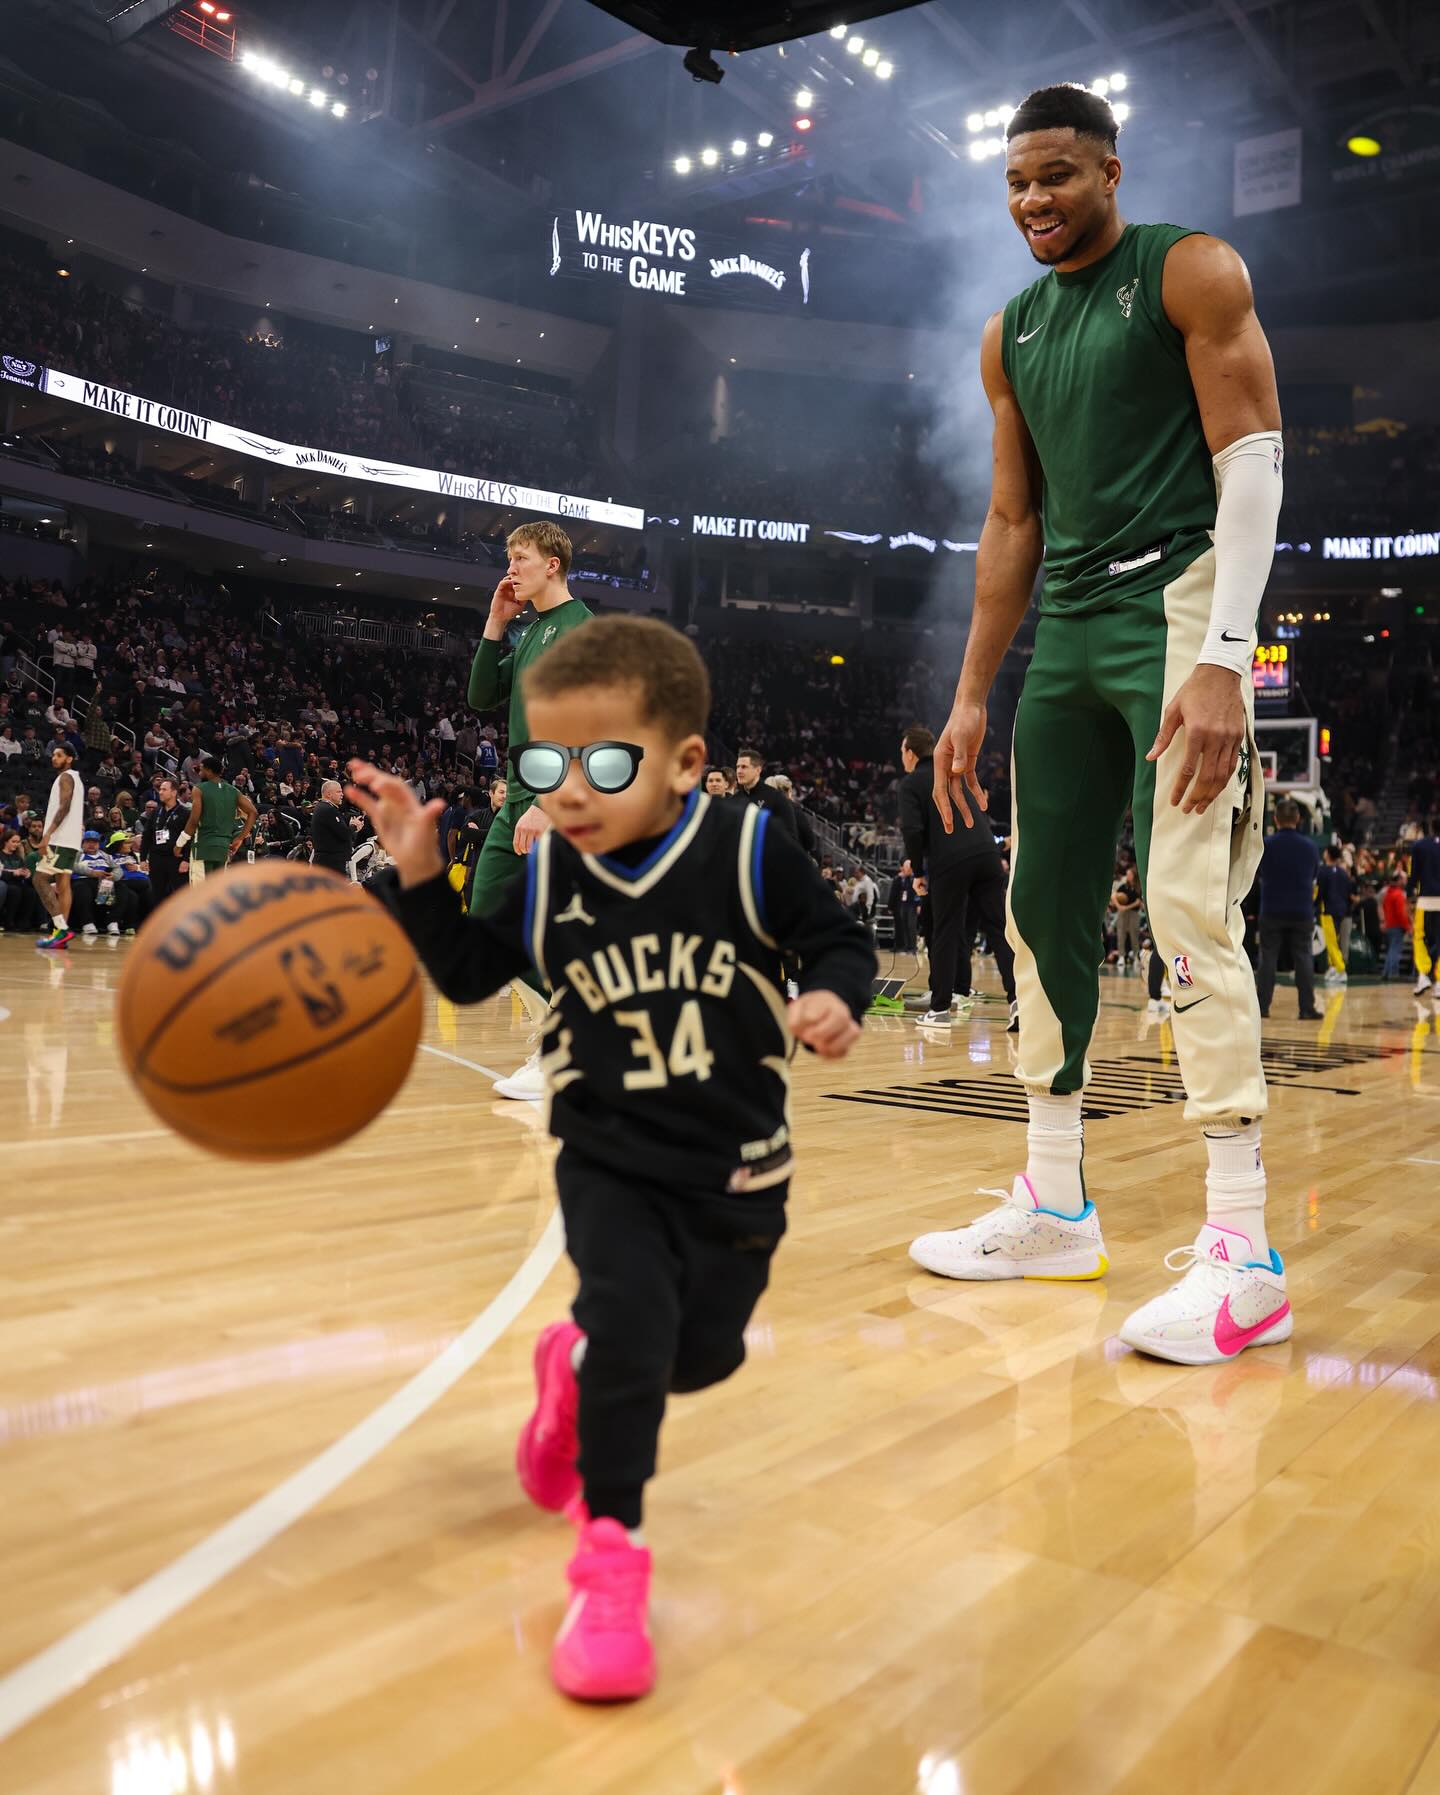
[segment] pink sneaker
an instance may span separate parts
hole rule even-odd
[[[578,1385],[571,1363],[572,1348],[584,1335],[571,1320],[547,1325],[538,1338],[533,1360],[537,1390],[537,1405],[520,1433],[516,1453],[517,1472],[523,1488],[532,1501],[546,1510],[560,1511],[580,1493],[581,1481],[577,1466],[579,1452],[577,1431]]]
[[[633,1545],[620,1522],[606,1517],[588,1522],[580,1532],[577,1551],[566,1570],[574,1595],[551,1652],[551,1674],[558,1689],[576,1700],[602,1702],[635,1699],[652,1689],[656,1673],[653,1649],[648,1630],[648,1596],[652,1562],[650,1550]]]

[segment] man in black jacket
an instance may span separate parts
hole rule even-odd
[[[1013,955],[1005,936],[1006,875],[986,815],[977,811],[973,827],[967,828],[957,815],[953,834],[945,833],[933,801],[933,733],[919,725],[910,727],[902,740],[901,759],[906,772],[898,783],[899,817],[906,855],[916,868],[924,866],[931,900],[933,931],[929,944],[931,975],[930,1010],[919,1020],[937,1027],[951,1025],[950,1007],[958,976],[962,996],[970,990],[969,930],[971,919],[980,925],[995,958],[1009,1004],[1011,1028],[1018,1026]]]
[[[341,814],[339,806],[343,795],[339,781],[327,780],[322,787],[321,796],[313,808],[310,823],[310,836],[313,852],[313,863],[344,876],[348,875],[349,860],[355,848],[352,833]]]
[[[888,905],[894,920],[894,945],[897,952],[915,953],[916,949],[919,901],[914,888],[913,863],[907,859],[902,862],[898,873],[891,882],[888,899]]]
[[[764,782],[762,777],[764,760],[761,750],[747,745],[739,750],[736,761],[737,790],[735,794],[736,799],[754,804],[771,813],[776,824],[798,844],[801,837],[795,805],[782,792]]]
[[[154,907],[178,890],[186,881],[180,870],[181,855],[176,846],[180,836],[185,830],[189,807],[180,805],[177,785],[173,778],[165,777],[159,783],[159,808],[146,819],[142,839],[141,860],[149,875]]]

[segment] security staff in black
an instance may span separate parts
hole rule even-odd
[[[696,1390],[727,1377],[744,1361],[743,1334],[785,1227],[784,1205],[792,1164],[788,1110],[790,1037],[780,949],[800,960],[800,989],[836,992],[858,1019],[869,1004],[875,959],[869,941],[792,838],[759,806],[717,801],[692,790],[669,834],[600,857],[580,852],[552,830],[541,838],[517,880],[488,915],[463,917],[442,874],[399,893],[401,918],[440,992],[455,1002],[479,1002],[533,962],[555,993],[543,1059],[553,1132],[563,1144],[556,1174],[570,1252],[582,1276],[573,1318],[590,1340],[581,1413],[581,1468],[590,1505],[638,1527],[642,1487],[652,1474],[666,1391]]]
[[[156,907],[187,882],[179,869],[181,856],[176,851],[176,844],[186,825],[188,808],[180,804],[175,781],[166,778],[161,780],[158,789],[159,807],[146,821],[142,834],[141,856],[149,874],[153,902]]]
[[[1005,935],[1006,874],[986,814],[977,811],[971,828],[957,816],[953,833],[946,834],[933,801],[933,734],[919,725],[905,732],[900,753],[906,772],[897,787],[899,817],[905,854],[915,868],[925,867],[931,906],[931,933],[928,941],[931,975],[930,1015],[947,1018],[957,985],[962,998],[969,995],[971,972],[969,944],[977,924],[995,958],[1005,994],[1013,1006],[1015,999],[1014,956]]]

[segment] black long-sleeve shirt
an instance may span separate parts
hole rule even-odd
[[[479,1001],[535,963],[556,992],[544,1060],[551,1097],[551,1129],[567,1146],[605,1164],[685,1190],[762,1189],[789,1176],[788,1065],[794,1046],[787,1027],[781,951],[798,958],[800,989],[834,991],[857,1018],[868,1008],[875,968],[873,946],[796,843],[760,809],[691,794],[676,825],[663,838],[633,844],[613,856],[582,855],[553,831],[543,837],[498,909],[483,917],[466,917],[442,875],[400,893],[399,914],[434,982],[454,1002]]]
[[[967,827],[957,805],[953,807],[954,832],[946,834],[933,798],[933,757],[926,757],[897,783],[899,818],[905,853],[915,870],[941,868],[981,854],[1000,857],[987,815],[970,802],[974,823]]]

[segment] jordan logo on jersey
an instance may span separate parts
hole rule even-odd
[[[553,919],[555,924],[574,922],[594,926],[595,918],[585,910],[581,895],[577,892],[563,911],[559,912]]]
[[[1127,320],[1131,315],[1134,300],[1140,283],[1138,277],[1127,286],[1117,290],[1116,297],[1124,316]]]

